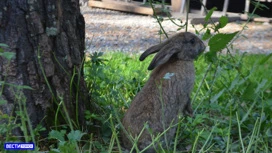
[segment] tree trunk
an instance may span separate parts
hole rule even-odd
[[[80,12],[79,4],[79,0],[0,0],[0,42],[10,46],[4,51],[12,52],[17,55],[9,62],[0,55],[0,81],[5,80],[5,83],[28,86],[34,90],[23,89],[21,92],[23,96],[18,98],[19,93],[14,86],[0,84],[0,99],[6,101],[6,104],[0,106],[0,113],[16,116],[15,111],[18,110],[18,102],[25,102],[33,129],[39,124],[41,124],[48,129],[54,126],[56,115],[58,118],[57,122],[60,124],[67,123],[67,117],[64,110],[66,109],[74,125],[81,127],[84,125],[84,110],[88,108],[89,99],[88,94],[84,80],[82,66],[84,59],[85,37],[85,26],[84,19]],[[16,133],[21,134],[17,128]],[[59,106],[60,111],[56,111]]]

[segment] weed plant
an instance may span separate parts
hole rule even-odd
[[[164,152],[204,152],[271,152],[272,139],[271,128],[271,73],[269,68],[271,64],[271,55],[233,54],[234,50],[231,45],[234,40],[240,36],[246,25],[239,31],[232,33],[220,33],[219,30],[228,24],[228,17],[222,16],[217,24],[210,20],[211,16],[216,9],[214,8],[207,12],[205,21],[212,24],[204,24],[202,30],[196,30],[197,34],[202,35],[202,39],[208,41],[209,51],[199,58],[195,63],[197,74],[195,87],[192,95],[193,99],[194,117],[181,118],[178,127],[177,134],[175,140],[172,144],[173,149],[160,151]],[[117,128],[111,128],[111,132],[114,133],[120,129],[120,119],[137,91],[140,89],[148,77],[148,73],[145,68],[150,61],[150,58],[143,63],[135,63],[135,59],[139,57],[118,53],[102,55],[100,59],[105,62],[100,63],[101,68],[97,68],[104,77],[92,78],[90,86],[96,83],[108,86],[105,91],[101,90],[97,93],[92,92],[94,97],[112,97],[109,103],[105,103],[105,99],[101,100],[104,104],[102,110],[107,114],[115,114],[116,119],[114,124]],[[161,24],[163,21],[161,17],[155,16],[159,24],[161,29],[158,33],[168,37]],[[256,8],[263,7],[260,3],[256,3]],[[96,59],[99,54],[95,54],[91,59]],[[109,76],[113,74],[115,75],[104,79],[105,76]],[[188,26],[187,23],[178,27]],[[133,67],[132,71],[126,66]],[[254,15],[250,13],[250,18]],[[169,18],[174,23],[174,19]],[[223,48],[226,53],[222,53]],[[115,73],[117,69],[119,72]]]
[[[222,62],[216,67],[212,65],[208,74],[205,73],[209,63],[203,55],[195,62],[196,72],[195,88],[192,94],[194,98],[193,107],[195,111],[193,118],[183,118],[179,124],[181,130],[178,133],[177,140],[175,145],[179,151],[184,152],[270,152],[272,135],[272,131],[271,126],[272,122],[271,113],[272,98],[271,94],[272,82],[271,73],[272,75],[272,60],[268,58],[269,56],[265,55],[243,54],[232,57],[238,59],[235,64],[227,61],[231,60],[225,55],[220,57]],[[117,118],[121,118],[135,94],[137,93],[147,80],[149,73],[146,69],[152,58],[151,56],[139,66],[138,55],[132,55],[121,53],[108,53],[99,57],[104,63],[99,65],[96,69],[100,69],[99,75],[95,75],[95,79],[91,78],[90,86],[95,82],[102,85],[107,84],[103,89],[99,87],[99,92],[92,93],[93,97],[107,97],[110,99],[103,99],[103,105],[99,105],[103,111],[103,116],[99,115],[105,126],[114,124],[115,129],[109,128],[107,133],[119,132],[120,126]],[[108,123],[110,114],[115,123]],[[94,67],[86,64],[86,69],[90,73],[89,69]],[[200,84],[205,76],[204,83],[197,92]],[[134,67],[129,69],[126,67]],[[105,141],[103,143],[111,143]],[[102,132],[102,135],[106,133]]]

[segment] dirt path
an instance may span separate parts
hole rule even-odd
[[[140,52],[145,50],[152,45],[154,45],[160,42],[160,38],[158,34],[159,26],[154,18],[148,16],[138,15],[108,10],[85,7],[83,7],[82,12],[84,16],[86,24],[86,44],[88,52],[103,51],[101,52],[112,51],[135,52]],[[242,34],[246,37],[241,37],[237,39],[234,43],[234,49],[242,52],[257,53],[266,53],[264,54],[272,53],[272,24],[266,23],[249,23],[247,29]],[[223,29],[221,31],[226,33],[238,31],[242,29],[244,22],[238,22],[234,23],[230,23]],[[177,27],[169,21],[164,21],[163,26],[170,35],[176,33]],[[189,31],[194,32],[194,28],[190,25]],[[194,25],[198,29],[202,28],[202,25]]]

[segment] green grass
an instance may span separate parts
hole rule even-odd
[[[179,125],[181,130],[179,131],[175,142],[176,150],[183,152],[197,152],[201,151],[206,152],[271,152],[272,128],[272,97],[271,93],[272,81],[272,59],[266,59],[267,55],[248,55],[238,56],[233,57],[225,56],[220,56],[218,60],[212,64],[207,63],[202,55],[195,63],[196,71],[195,87],[192,94],[193,106],[195,113],[194,117],[182,119]],[[106,130],[107,136],[113,136],[108,133],[117,133],[120,128],[120,122],[118,122],[134,97],[148,79],[149,72],[147,68],[151,58],[143,62],[138,61],[138,55],[132,55],[120,53],[109,53],[102,56],[98,56],[93,59],[102,61],[98,64],[91,60],[85,63],[85,68],[86,80],[90,88],[93,99],[99,105],[103,115],[95,115],[105,119],[112,115],[112,123],[103,122],[106,127],[113,124],[118,128]],[[113,143],[113,141],[109,142],[103,141],[106,148],[108,143]],[[102,130],[102,135],[106,132]]]
[[[217,60],[212,63],[206,62],[204,54],[195,62],[196,74],[195,86],[191,96],[194,110],[194,117],[180,117],[177,134],[169,150],[163,150],[160,152],[246,152],[272,152],[272,96],[271,92],[272,88],[272,60],[269,55],[220,55]],[[50,153],[61,152],[68,153],[72,150],[76,152],[121,152],[120,140],[118,135],[121,129],[120,121],[136,94],[140,91],[149,77],[150,71],[146,70],[152,58],[148,57],[144,62],[138,61],[139,55],[127,54],[116,52],[103,55],[98,53],[88,56],[84,66],[85,78],[92,100],[96,105],[96,112],[86,111],[87,126],[88,124],[91,130],[97,128],[93,126],[94,120],[99,121],[99,133],[91,131],[87,132],[84,130],[70,130],[66,127],[59,131],[53,130],[49,133],[49,137],[44,139],[49,140],[51,144],[56,144],[47,147],[51,148]],[[15,118],[2,114],[0,119],[7,119],[9,123],[0,125],[0,132],[1,146],[4,142],[19,140],[10,135]],[[24,119],[24,124],[15,124],[23,129],[30,123],[25,108],[24,99],[21,98],[21,109],[17,115]],[[37,144],[42,147],[40,142],[38,133],[44,127],[38,126],[30,134],[24,133],[25,139],[35,139]],[[24,86],[18,86],[18,90],[28,88]],[[5,139],[2,135],[8,134]],[[0,151],[4,151],[1,147]],[[153,139],[158,139],[158,136]]]
[[[193,118],[188,117],[180,119],[177,134],[169,152],[175,151],[184,152],[271,152],[272,142],[272,97],[271,93],[272,85],[272,61],[269,55],[237,55],[233,57],[232,56],[219,56],[218,60],[213,63],[206,63],[205,56],[201,56],[195,63],[196,73],[195,87],[191,96],[193,100],[194,116]],[[93,54],[87,60],[84,66],[85,79],[89,88],[92,99],[97,105],[97,112],[92,112],[86,111],[86,117],[89,121],[90,127],[93,120],[100,120],[100,135],[87,134],[78,130],[73,130],[69,132],[66,129],[59,131],[52,130],[49,135],[48,140],[58,140],[57,147],[53,147],[50,152],[68,152],[72,150],[77,151],[79,150],[87,152],[120,152],[121,150],[118,134],[121,129],[120,120],[136,94],[137,94],[148,79],[150,72],[146,70],[152,57],[147,58],[143,63],[138,60],[139,55],[126,54],[115,52],[116,53],[98,54]],[[5,133],[12,130],[11,123],[13,119],[2,114],[0,118],[5,118],[11,121],[7,124],[0,125],[1,133]],[[22,108],[18,115],[27,119]],[[38,136],[36,127],[31,137]],[[26,129],[26,124],[16,125]],[[16,141],[16,138],[7,138],[7,139]],[[26,132],[24,137],[29,138]],[[30,121],[26,121],[23,123],[30,123]]]

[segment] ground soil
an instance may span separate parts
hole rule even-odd
[[[151,46],[156,44],[160,42],[161,38],[159,34],[159,25],[153,17],[149,16],[139,15],[109,10],[85,7],[83,6],[81,10],[84,16],[86,25],[86,48],[87,52],[97,52],[118,51],[135,53],[144,51]],[[272,53],[272,24],[268,23],[254,22],[250,22],[247,26],[247,28],[242,32],[240,37],[233,42],[234,46],[232,51],[234,52],[239,51],[237,52],[260,53],[265,54]],[[220,31],[225,33],[229,33],[242,30],[245,24],[244,20],[230,23],[224,28]],[[178,32],[177,31],[178,27],[169,21],[164,21],[163,26],[164,28],[170,36]],[[195,31],[194,27],[198,30],[204,27],[200,24],[195,26],[190,25],[189,31],[193,32]],[[184,32],[184,29],[179,30]]]

